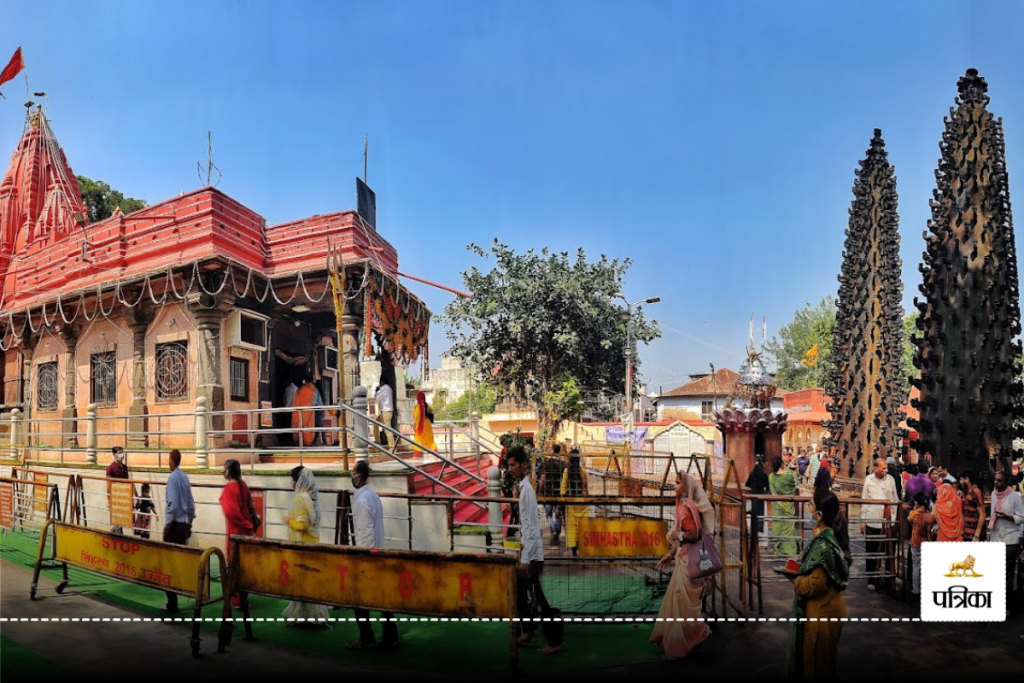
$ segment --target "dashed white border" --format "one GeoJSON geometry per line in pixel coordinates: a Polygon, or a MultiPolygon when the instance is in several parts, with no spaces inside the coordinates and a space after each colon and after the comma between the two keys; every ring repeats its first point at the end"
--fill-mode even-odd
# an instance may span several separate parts
{"type": "MultiPolygon", "coordinates": [[[[733,617],[713,618],[598,617],[574,617],[523,619],[493,618],[419,617],[397,617],[389,620],[382,617],[362,619],[361,621],[380,622],[510,622],[654,622],[855,622],[921,622],[920,618],[878,617],[850,618],[733,617]]],[[[209,617],[205,618],[185,617],[115,617],[93,618],[64,617],[56,618],[38,617],[20,618],[0,617],[0,622],[195,622],[221,622],[226,621],[249,622],[301,622],[316,623],[339,622],[356,622],[360,620],[354,617],[346,618],[242,618],[209,617]]]]}

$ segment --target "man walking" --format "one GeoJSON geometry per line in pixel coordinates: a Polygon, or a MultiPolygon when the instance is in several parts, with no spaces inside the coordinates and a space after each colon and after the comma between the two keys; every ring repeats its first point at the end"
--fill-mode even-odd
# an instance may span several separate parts
{"type": "MultiPolygon", "coordinates": [[[[353,517],[355,540],[356,547],[380,548],[384,547],[384,519],[382,502],[378,494],[367,486],[370,470],[367,460],[358,460],[352,472],[352,484],[356,491],[353,503],[353,517]]],[[[358,650],[375,648],[377,644],[372,625],[369,621],[371,611],[357,607],[354,611],[360,634],[359,639],[346,644],[347,649],[358,650]]],[[[399,648],[399,640],[397,625],[392,612],[384,612],[380,615],[385,620],[380,648],[392,650],[399,648]]]]}
{"type": "MultiPolygon", "coordinates": [[[[196,515],[196,510],[189,479],[180,469],[181,455],[179,449],[173,449],[169,455],[169,465],[171,472],[167,480],[166,493],[166,524],[163,535],[164,542],[182,545],[186,545],[192,534],[192,523],[196,515]]],[[[166,612],[178,612],[178,597],[176,593],[166,591],[167,599],[166,612]]]]}
{"type": "Polygon", "coordinates": [[[806,483],[809,466],[811,461],[805,449],[801,447],[799,450],[799,454],[797,459],[797,463],[799,475],[799,479],[802,483],[806,483]]]}
{"type": "MultiPolygon", "coordinates": [[[[869,575],[868,584],[869,590],[874,590],[888,581],[870,575],[879,571],[887,572],[889,567],[888,558],[890,554],[889,544],[885,541],[890,534],[891,524],[895,519],[896,505],[864,505],[861,515],[864,520],[860,529],[866,536],[865,546],[869,556],[884,554],[885,558],[870,557],[866,561],[866,568],[869,575]]],[[[866,500],[890,501],[897,504],[899,500],[893,478],[888,476],[888,467],[885,459],[879,458],[875,460],[875,470],[865,478],[861,497],[866,500]]]]}
{"type": "MultiPolygon", "coordinates": [[[[519,639],[519,644],[533,644],[539,640],[535,634],[538,626],[536,621],[527,619],[531,612],[528,592],[532,589],[534,598],[544,617],[550,618],[552,611],[544,596],[540,581],[544,565],[544,556],[540,528],[538,503],[533,487],[527,476],[527,454],[523,445],[517,444],[509,448],[506,456],[510,473],[520,484],[519,503],[522,547],[518,572],[517,593],[521,635],[519,639]]],[[[562,622],[554,622],[545,633],[547,646],[537,651],[541,654],[553,654],[562,648],[562,622]]]]}

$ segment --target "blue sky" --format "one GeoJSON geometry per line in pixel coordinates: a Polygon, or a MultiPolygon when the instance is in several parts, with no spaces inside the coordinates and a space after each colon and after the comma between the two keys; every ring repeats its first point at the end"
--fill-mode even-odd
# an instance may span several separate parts
{"type": "MultiPolygon", "coordinates": [[[[854,170],[876,126],[882,129],[898,177],[906,306],[914,295],[943,123],[964,70],[974,66],[990,82],[991,110],[1004,118],[1011,193],[1024,175],[1024,43],[1015,34],[1024,23],[1024,2],[374,2],[248,2],[93,2],[10,3],[0,26],[0,60],[22,44],[31,88],[48,92],[51,121],[74,170],[153,203],[200,186],[195,163],[206,158],[206,131],[213,130],[214,158],[224,175],[219,187],[275,223],[354,207],[353,177],[362,173],[363,134],[370,135],[369,182],[378,195],[378,229],[399,250],[402,271],[459,288],[469,266],[489,267],[464,249],[497,238],[519,250],[543,247],[633,259],[624,289],[630,300],[661,296],[648,315],[705,343],[669,331],[640,353],[651,389],[681,385],[687,373],[740,364],[751,314],[768,316],[769,336],[805,303],[836,292],[854,170]]],[[[13,149],[23,126],[24,80],[5,84],[0,105],[0,156],[13,149]]],[[[408,283],[436,312],[441,312],[451,295],[417,283],[408,283]]],[[[448,345],[439,324],[430,337],[434,357],[448,345]]]]}

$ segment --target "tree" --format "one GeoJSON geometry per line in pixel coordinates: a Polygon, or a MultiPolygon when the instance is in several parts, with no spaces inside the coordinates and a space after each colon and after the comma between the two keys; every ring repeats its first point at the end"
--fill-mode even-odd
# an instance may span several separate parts
{"type": "MultiPolygon", "coordinates": [[[[604,385],[625,389],[626,309],[615,301],[622,290],[622,280],[632,261],[602,258],[595,262],[588,262],[581,248],[572,260],[568,253],[552,254],[546,249],[519,254],[495,239],[489,253],[473,243],[467,248],[481,258],[494,257],[496,266],[486,274],[474,267],[463,273],[464,286],[472,297],[457,299],[447,307],[441,319],[447,326],[447,337],[453,344],[449,353],[484,369],[493,381],[536,406],[541,432],[554,433],[564,412],[557,405],[559,392],[566,391],[567,406],[572,407],[570,379],[579,387],[592,389],[604,385]]],[[[660,336],[656,324],[647,322],[640,307],[633,310],[631,322],[634,341],[646,343],[660,336]]]]}
{"type": "Polygon", "coordinates": [[[862,480],[874,458],[895,457],[902,442],[906,379],[904,370],[903,317],[899,226],[895,172],[889,161],[880,129],[875,129],[867,154],[856,173],[841,272],[835,331],[832,343],[832,366],[826,391],[832,400],[828,407],[832,418],[822,423],[831,433],[825,441],[841,457],[843,474],[862,480]]]}
{"type": "Polygon", "coordinates": [[[493,412],[498,399],[498,392],[495,386],[485,383],[476,385],[473,390],[465,392],[453,401],[444,403],[439,407],[435,404],[435,417],[437,421],[452,420],[463,420],[469,418],[471,405],[472,411],[482,415],[493,412]]]}
{"type": "Polygon", "coordinates": [[[832,364],[831,358],[836,317],[836,303],[834,297],[826,296],[816,306],[806,302],[804,307],[795,312],[793,319],[778,332],[765,346],[766,356],[776,365],[776,381],[781,388],[788,391],[824,387],[832,364]],[[806,355],[817,345],[817,360],[805,362],[806,355]]]}
{"type": "Polygon", "coordinates": [[[921,416],[910,424],[921,434],[914,448],[954,471],[964,468],[1010,472],[1014,437],[1018,435],[1022,415],[1021,354],[1021,327],[1015,242],[1011,214],[1002,122],[988,111],[987,82],[972,68],[958,82],[956,105],[945,122],[924,258],[920,290],[925,301],[913,300],[921,314],[916,323],[923,333],[916,341],[915,365],[922,373],[912,381],[921,394],[914,404],[921,416]]]}
{"type": "Polygon", "coordinates": [[[77,179],[82,199],[87,208],[89,223],[95,223],[103,220],[111,216],[116,208],[120,208],[123,213],[128,214],[146,207],[147,203],[142,200],[131,198],[125,198],[122,192],[113,189],[105,182],[92,180],[84,176],[78,175],[77,179]]]}

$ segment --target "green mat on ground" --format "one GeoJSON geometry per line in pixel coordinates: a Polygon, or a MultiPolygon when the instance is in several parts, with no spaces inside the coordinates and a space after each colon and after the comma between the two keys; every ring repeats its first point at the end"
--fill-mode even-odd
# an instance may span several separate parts
{"type": "MultiPolygon", "coordinates": [[[[333,630],[312,627],[286,628],[283,622],[253,622],[254,635],[262,643],[345,662],[439,673],[473,672],[477,676],[510,678],[508,624],[498,622],[446,622],[438,619],[429,621],[410,621],[397,624],[403,645],[396,651],[349,652],[343,644],[359,637],[356,622],[333,622],[333,630]]],[[[537,646],[520,647],[520,670],[526,674],[539,672],[554,674],[658,660],[662,651],[648,642],[653,623],[570,623],[565,624],[565,647],[557,655],[546,657],[536,653],[537,646]]],[[[167,616],[161,609],[166,599],[162,592],[70,567],[68,591],[84,591],[137,612],[156,617],[167,616]]],[[[0,559],[28,568],[34,567],[37,540],[9,532],[0,544],[0,559]]],[[[260,596],[251,596],[252,618],[279,618],[288,601],[260,596]]],[[[208,653],[216,651],[218,622],[203,623],[202,651],[208,653]]],[[[45,600],[39,602],[39,616],[45,616],[46,601],[61,599],[51,591],[40,591],[45,600]]],[[[203,609],[203,617],[220,617],[223,605],[216,603],[203,609]]],[[[641,576],[635,590],[644,594],[637,602],[649,601],[653,586],[639,587],[644,582],[641,576]]],[[[180,599],[181,617],[192,617],[192,601],[180,599]]],[[[353,618],[351,609],[330,610],[330,618],[353,618]]],[[[243,624],[239,621],[234,624],[233,644],[244,637],[243,624]]],[[[61,579],[60,569],[43,569],[44,576],[56,581],[61,579]]],[[[382,625],[378,623],[373,626],[379,639],[382,625]]],[[[220,595],[220,585],[214,584],[213,593],[220,595]]],[[[182,645],[182,656],[188,656],[188,647],[182,645]]],[[[241,619],[240,610],[234,610],[234,617],[241,619]]],[[[552,577],[554,591],[559,577],[552,577]]]]}
{"type": "Polygon", "coordinates": [[[22,680],[43,681],[66,681],[80,678],[77,672],[64,667],[36,652],[0,634],[0,675],[7,674],[11,676],[10,680],[15,680],[15,676],[22,680]]]}

